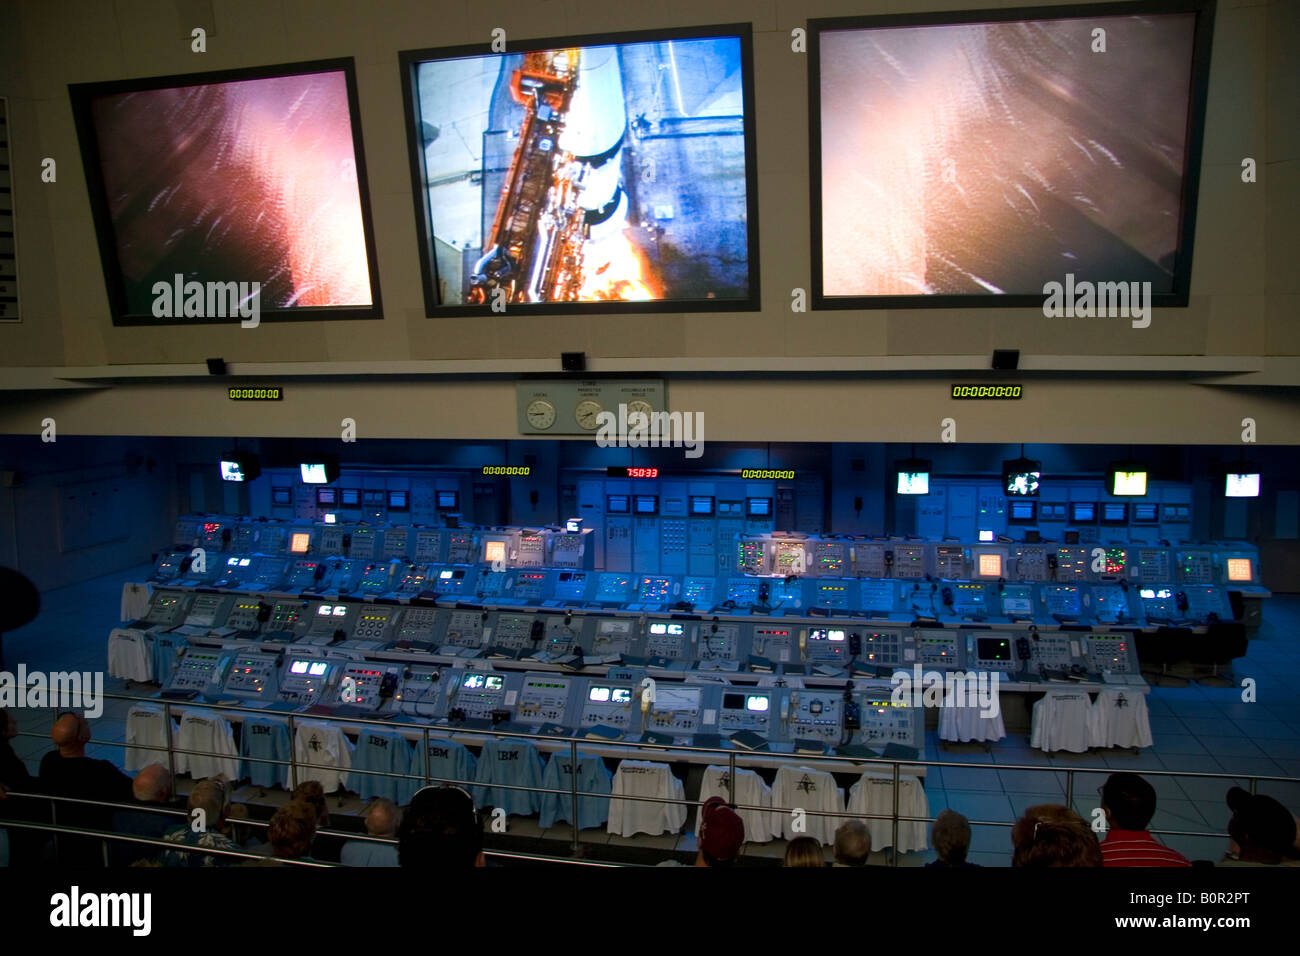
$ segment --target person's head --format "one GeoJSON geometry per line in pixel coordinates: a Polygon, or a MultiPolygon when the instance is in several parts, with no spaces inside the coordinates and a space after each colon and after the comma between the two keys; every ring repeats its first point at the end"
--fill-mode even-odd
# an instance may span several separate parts
{"type": "Polygon", "coordinates": [[[365,823],[368,835],[376,837],[393,837],[400,822],[401,816],[400,810],[392,800],[385,798],[375,798],[368,806],[365,812],[365,823]]]}
{"type": "Polygon", "coordinates": [[[1075,812],[1064,806],[1046,804],[1030,807],[1012,828],[1012,840],[1014,849],[1012,865],[1016,867],[1102,867],[1102,856],[1099,842],[1087,823],[1075,812]]]}
{"type": "Polygon", "coordinates": [[[224,823],[228,812],[230,800],[229,787],[223,776],[201,779],[190,792],[187,801],[187,807],[191,814],[192,820],[194,810],[202,810],[205,827],[208,831],[217,831],[224,823]]]}
{"type": "Polygon", "coordinates": [[[740,817],[721,796],[713,796],[707,800],[701,810],[701,820],[699,836],[699,854],[697,865],[712,867],[726,867],[735,863],[745,838],[744,824],[740,817]]]}
{"type": "Polygon", "coordinates": [[[1147,829],[1156,809],[1156,793],[1154,787],[1139,775],[1131,772],[1119,772],[1109,776],[1101,791],[1101,806],[1110,825],[1118,829],[1135,831],[1147,829]]]}
{"type": "Polygon", "coordinates": [[[329,823],[329,817],[325,793],[322,784],[315,780],[310,780],[300,783],[292,792],[292,800],[308,804],[316,811],[317,817],[316,824],[317,828],[326,827],[329,823]]]}
{"type": "Polygon", "coordinates": [[[1296,819],[1284,806],[1272,797],[1251,793],[1239,787],[1232,787],[1227,794],[1227,802],[1232,814],[1227,827],[1229,836],[1236,845],[1239,858],[1246,861],[1270,864],[1277,864],[1290,855],[1296,842],[1296,819]]]}
{"type": "Polygon", "coordinates": [[[825,867],[823,848],[819,841],[811,837],[803,836],[790,841],[787,847],[783,866],[788,867],[825,867]]]}
{"type": "Polygon", "coordinates": [[[960,866],[965,862],[971,841],[971,831],[968,820],[964,815],[951,810],[943,810],[936,818],[931,831],[931,842],[940,862],[953,866],[960,866]]]}
{"type": "Polygon", "coordinates": [[[398,831],[399,866],[432,869],[459,869],[485,865],[482,850],[482,827],[477,817],[472,799],[466,791],[458,787],[426,787],[416,793],[403,815],[398,831]]]}
{"type": "Polygon", "coordinates": [[[271,819],[268,830],[268,837],[274,857],[282,859],[296,859],[308,855],[315,837],[317,816],[315,808],[303,801],[292,800],[287,804],[278,809],[271,819]]]}
{"type": "Polygon", "coordinates": [[[135,800],[142,803],[165,803],[170,799],[172,790],[172,778],[169,770],[161,764],[154,763],[142,768],[134,778],[132,787],[135,800]]]}
{"type": "Polygon", "coordinates": [[[834,860],[837,865],[861,867],[866,865],[872,847],[870,833],[865,823],[859,820],[848,820],[841,824],[835,832],[834,851],[834,860]]]}
{"type": "Polygon", "coordinates": [[[83,756],[86,744],[91,740],[91,732],[89,723],[83,716],[73,713],[64,713],[58,717],[51,730],[51,741],[63,756],[83,756]]]}

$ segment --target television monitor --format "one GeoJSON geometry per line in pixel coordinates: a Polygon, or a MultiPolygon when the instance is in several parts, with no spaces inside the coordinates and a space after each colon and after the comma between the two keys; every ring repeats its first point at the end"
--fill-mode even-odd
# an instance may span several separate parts
{"type": "Polygon", "coordinates": [[[1127,462],[1123,463],[1114,463],[1108,468],[1106,489],[1107,493],[1117,497],[1141,497],[1147,494],[1148,473],[1145,466],[1127,462]]]}
{"type": "Polygon", "coordinates": [[[746,498],[746,516],[750,518],[764,518],[772,516],[772,499],[764,497],[758,497],[754,498],[746,498]]]}
{"type": "Polygon", "coordinates": [[[404,511],[409,510],[409,498],[408,491],[403,489],[397,489],[395,490],[389,490],[387,494],[387,506],[389,510],[398,511],[404,511]]]}
{"type": "Polygon", "coordinates": [[[1256,472],[1250,473],[1227,473],[1225,481],[1225,497],[1260,497],[1260,474],[1256,472]]]}
{"type": "Polygon", "coordinates": [[[438,491],[436,494],[436,507],[438,511],[454,511],[458,509],[459,505],[459,493],[456,491],[438,491]]]}
{"type": "Polygon", "coordinates": [[[896,483],[896,493],[900,495],[929,495],[931,462],[921,459],[906,459],[896,463],[895,470],[897,478],[896,483]]]}
{"type": "Polygon", "coordinates": [[[810,20],[808,41],[810,115],[813,308],[854,308],[1010,306],[1060,307],[1062,316],[1130,314],[1081,310],[1107,305],[1138,311],[1128,296],[1134,282],[1149,308],[1187,305],[1214,10],[1213,0],[1141,0],[1133,3],[998,9],[810,20]]]}
{"type": "Polygon", "coordinates": [[[1248,582],[1253,580],[1252,559],[1243,557],[1226,558],[1226,574],[1228,582],[1248,582]]]}
{"type": "Polygon", "coordinates": [[[273,487],[272,492],[272,506],[287,506],[292,504],[292,489],[288,487],[273,487]]]}
{"type": "Polygon", "coordinates": [[[978,538],[980,542],[993,542],[995,539],[995,531],[982,529],[978,532],[978,538]]]}
{"type": "Polygon", "coordinates": [[[1128,523],[1128,504],[1121,502],[1103,502],[1101,508],[1101,524],[1121,525],[1128,523]]]}
{"type": "Polygon", "coordinates": [[[293,532],[291,536],[290,545],[290,553],[297,554],[305,554],[310,549],[310,532],[293,532]]]}
{"type": "Polygon", "coordinates": [[[223,481],[240,482],[248,482],[257,478],[261,474],[259,457],[255,455],[229,452],[220,460],[220,475],[223,481]]]}
{"type": "Polygon", "coordinates": [[[635,513],[640,515],[657,514],[658,510],[658,497],[653,495],[636,495],[634,499],[635,513]]]}
{"type": "Polygon", "coordinates": [[[351,488],[340,489],[341,495],[341,504],[345,506],[360,506],[361,502],[361,489],[351,488]]]}
{"type": "Polygon", "coordinates": [[[322,487],[316,489],[316,498],[318,506],[331,506],[335,505],[337,496],[335,487],[322,487]]]}
{"type": "Polygon", "coordinates": [[[1097,506],[1096,502],[1072,502],[1070,506],[1070,523],[1074,524],[1087,523],[1095,523],[1097,520],[1097,506]]]}
{"type": "Polygon", "coordinates": [[[714,513],[714,498],[711,496],[690,496],[690,514],[693,516],[712,516],[714,513]]]}
{"type": "Polygon", "coordinates": [[[1037,515],[1037,502],[1024,500],[1013,500],[1009,504],[1007,521],[1011,524],[1031,524],[1035,522],[1037,515]]]}
{"type": "Polygon", "coordinates": [[[330,512],[323,514],[323,521],[327,524],[337,524],[337,513],[330,512]]]}
{"type": "Polygon", "coordinates": [[[1158,523],[1158,506],[1154,503],[1143,503],[1139,502],[1133,504],[1133,509],[1132,520],[1134,524],[1154,524],[1158,523]]]}
{"type": "Polygon", "coordinates": [[[1041,462],[1025,458],[1003,461],[1003,491],[1008,497],[1017,496],[1038,496],[1041,477],[1041,462]]]}
{"type": "Polygon", "coordinates": [[[116,326],[336,319],[379,319],[382,314],[353,59],[340,59],[69,86],[113,322],[116,326]]]}
{"type": "Polygon", "coordinates": [[[629,496],[625,495],[606,495],[606,514],[626,514],[630,513],[629,496]]]}
{"type": "Polygon", "coordinates": [[[506,558],[506,542],[501,540],[489,540],[484,543],[484,551],[483,562],[495,565],[504,562],[506,558]]]}
{"type": "Polygon", "coordinates": [[[485,44],[401,52],[399,59],[426,308],[428,316],[476,314],[570,314],[586,312],[753,311],[759,308],[757,202],[751,24],[505,42],[505,51],[494,52],[485,44]]]}
{"type": "Polygon", "coordinates": [[[300,475],[303,483],[314,484],[328,484],[334,482],[339,476],[339,465],[337,456],[330,455],[326,456],[317,456],[310,460],[300,463],[300,475]]]}

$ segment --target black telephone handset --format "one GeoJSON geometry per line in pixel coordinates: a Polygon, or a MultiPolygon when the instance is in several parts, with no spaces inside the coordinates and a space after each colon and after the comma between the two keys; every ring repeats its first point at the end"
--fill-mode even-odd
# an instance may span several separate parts
{"type": "Polygon", "coordinates": [[[1015,643],[1018,660],[1027,661],[1031,659],[1032,655],[1031,647],[1029,639],[1025,637],[1018,637],[1015,643]]]}
{"type": "Polygon", "coordinates": [[[856,632],[849,633],[849,644],[850,656],[854,658],[858,657],[862,652],[861,636],[856,632]]]}
{"type": "Polygon", "coordinates": [[[852,695],[852,682],[845,686],[844,692],[843,715],[843,730],[849,733],[861,729],[861,714],[860,705],[855,702],[852,695]]]}
{"type": "Polygon", "coordinates": [[[1189,601],[1186,592],[1182,591],[1177,591],[1175,594],[1175,600],[1177,608],[1181,612],[1186,612],[1189,608],[1189,601]]]}
{"type": "Polygon", "coordinates": [[[326,567],[323,562],[317,564],[313,576],[315,581],[319,581],[326,575],[326,567]]]}
{"type": "Polygon", "coordinates": [[[381,700],[393,697],[396,691],[398,683],[398,678],[396,674],[392,673],[385,673],[381,679],[381,684],[379,690],[379,696],[381,700]]]}
{"type": "Polygon", "coordinates": [[[543,622],[539,619],[534,619],[530,627],[530,640],[534,642],[540,641],[544,636],[545,629],[543,622]]]}
{"type": "Polygon", "coordinates": [[[1058,567],[1058,558],[1056,554],[1049,553],[1046,557],[1047,568],[1054,573],[1058,567]]]}
{"type": "Polygon", "coordinates": [[[945,587],[942,590],[942,601],[945,606],[952,607],[954,603],[954,595],[951,587],[945,587]]]}

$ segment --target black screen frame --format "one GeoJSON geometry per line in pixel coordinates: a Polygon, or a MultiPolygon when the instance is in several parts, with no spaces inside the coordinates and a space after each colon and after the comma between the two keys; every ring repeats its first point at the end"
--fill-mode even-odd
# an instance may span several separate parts
{"type": "Polygon", "coordinates": [[[524,316],[637,314],[715,312],[755,312],[761,309],[756,122],[757,104],[754,93],[753,23],[733,23],[713,25],[623,32],[612,34],[590,34],[506,41],[504,51],[493,50],[488,43],[405,50],[398,53],[401,89],[426,318],[505,315],[524,316]],[[507,304],[505,312],[495,312],[490,304],[439,303],[437,266],[434,252],[432,211],[425,195],[426,176],[421,141],[416,82],[418,64],[434,60],[507,55],[569,47],[624,45],[636,43],[731,37],[740,39],[744,109],[748,278],[748,296],[734,299],[680,298],[645,301],[592,301],[507,304]]]}
{"type": "Polygon", "coordinates": [[[820,83],[821,66],[820,43],[821,33],[839,30],[952,25],[995,22],[1188,13],[1196,14],[1190,69],[1186,148],[1180,202],[1181,217],[1172,292],[1151,292],[1150,308],[1186,308],[1189,302],[1197,205],[1199,194],[1216,0],[1133,0],[1129,2],[1082,4],[809,19],[807,25],[811,283],[810,307],[814,310],[985,308],[1042,308],[1048,296],[1044,294],[942,294],[826,296],[823,282],[822,180],[820,83]]]}
{"type": "Polygon", "coordinates": [[[102,159],[91,106],[98,97],[147,91],[340,71],[344,74],[352,134],[355,172],[361,209],[372,302],[369,306],[317,306],[259,310],[259,322],[343,320],[381,320],[383,313],[374,224],[365,155],[354,57],[344,57],[123,80],[68,84],[69,92],[111,316],[114,327],[206,325],[238,323],[241,317],[160,317],[128,313],[125,285],[116,246],[113,222],[102,172],[102,159]]]}

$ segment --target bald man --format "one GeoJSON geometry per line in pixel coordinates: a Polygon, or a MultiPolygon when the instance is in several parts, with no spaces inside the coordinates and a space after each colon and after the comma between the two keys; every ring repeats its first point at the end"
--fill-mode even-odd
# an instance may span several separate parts
{"type": "MultiPolygon", "coordinates": [[[[157,812],[158,809],[178,809],[172,798],[172,778],[168,768],[155,762],[143,768],[137,774],[132,785],[134,802],[141,806],[141,810],[125,810],[115,812],[113,820],[114,832],[160,840],[165,832],[185,818],[157,812]]],[[[156,857],[161,849],[143,844],[114,841],[111,858],[114,865],[129,865],[137,860],[156,857]]]]}
{"type": "MultiPolygon", "coordinates": [[[[348,866],[399,866],[397,846],[356,840],[347,842],[341,850],[341,862],[348,866]]],[[[391,799],[377,798],[367,806],[364,819],[368,835],[373,837],[395,840],[402,813],[391,799]]]]}
{"type": "MultiPolygon", "coordinates": [[[[40,764],[39,777],[41,789],[52,796],[123,803],[132,801],[132,780],[109,761],[85,757],[85,749],[91,738],[90,724],[82,715],[70,713],[59,716],[51,731],[51,739],[56,749],[46,754],[40,764]]],[[[63,803],[55,803],[58,825],[108,831],[112,829],[113,810],[63,803]]],[[[60,865],[103,867],[104,861],[99,839],[62,836],[58,838],[60,865]]]]}

